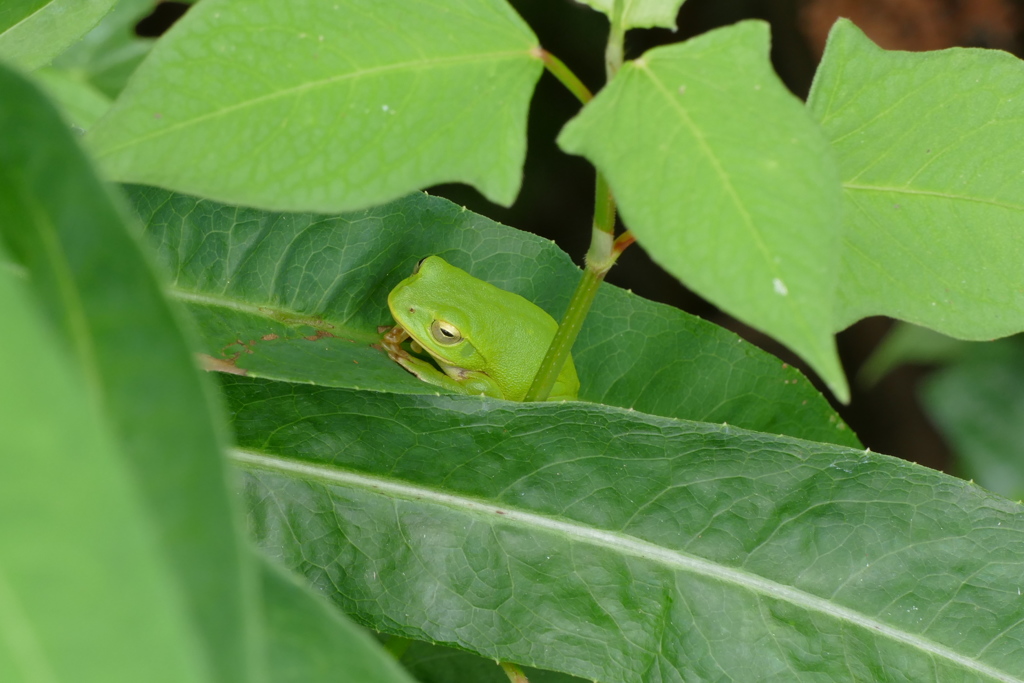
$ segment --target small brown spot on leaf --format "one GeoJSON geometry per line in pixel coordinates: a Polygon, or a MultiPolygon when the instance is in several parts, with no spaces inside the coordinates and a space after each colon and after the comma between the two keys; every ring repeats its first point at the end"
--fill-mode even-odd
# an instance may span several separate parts
{"type": "Polygon", "coordinates": [[[233,359],[217,359],[207,354],[197,353],[196,357],[201,368],[207,371],[214,371],[238,375],[247,375],[247,370],[236,366],[233,359]]]}
{"type": "Polygon", "coordinates": [[[316,341],[326,337],[335,338],[337,337],[335,335],[325,330],[318,330],[315,334],[302,337],[309,341],[316,341]]]}

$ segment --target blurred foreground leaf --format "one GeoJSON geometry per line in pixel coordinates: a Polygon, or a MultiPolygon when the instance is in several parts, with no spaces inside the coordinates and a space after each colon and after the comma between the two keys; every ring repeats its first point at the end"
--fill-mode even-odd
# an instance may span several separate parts
{"type": "Polygon", "coordinates": [[[84,131],[91,127],[109,108],[111,101],[87,82],[76,78],[64,71],[47,67],[34,71],[33,76],[51,99],[60,109],[64,117],[71,126],[79,131],[84,131]]]}
{"type": "Polygon", "coordinates": [[[1002,51],[958,48],[924,53],[894,52],[878,48],[851,23],[841,19],[833,29],[807,104],[838,153],[843,186],[844,230],[842,277],[834,328],[839,331],[862,317],[881,314],[904,320],[962,339],[987,340],[1024,330],[1024,253],[1024,136],[1024,62],[1002,51]]]}
{"type": "Polygon", "coordinates": [[[831,323],[837,280],[840,209],[838,177],[827,143],[800,103],[779,80],[770,66],[768,25],[760,22],[744,22],[674,45],[656,48],[624,66],[615,79],[564,129],[557,141],[566,151],[582,155],[594,163],[610,183],[625,222],[651,257],[693,290],[746,323],[773,336],[804,358],[842,402],[848,400],[848,388],[836,354],[831,323]]]}
{"type": "Polygon", "coordinates": [[[1024,600],[1016,596],[1024,573],[1024,517],[1021,506],[954,478],[887,456],[583,403],[519,404],[468,397],[401,396],[225,376],[223,380],[239,441],[234,460],[243,471],[252,531],[266,550],[303,574],[356,619],[386,633],[458,646],[487,656],[603,681],[700,680],[896,680],[1019,681],[1024,667],[1024,600]]]}
{"type": "Polygon", "coordinates": [[[287,572],[267,561],[262,562],[262,579],[268,642],[269,679],[275,683],[412,683],[411,677],[361,628],[353,624],[323,597],[316,595],[287,572]]]}
{"type": "MultiPolygon", "coordinates": [[[[0,336],[0,680],[9,683],[61,681],[92,683],[214,681],[192,636],[176,582],[166,567],[149,511],[137,493],[133,472],[106,427],[97,398],[37,312],[23,282],[16,279],[0,252],[0,303],[6,332],[0,336]]],[[[10,170],[0,160],[0,178],[10,170]]]]}
{"type": "MultiPolygon", "coordinates": [[[[171,310],[107,188],[97,179],[63,123],[44,97],[22,78],[0,66],[0,206],[0,237],[15,262],[24,266],[35,301],[50,324],[49,331],[25,337],[33,343],[55,344],[74,363],[88,399],[82,407],[115,440],[117,457],[107,448],[96,466],[113,479],[108,483],[94,481],[94,473],[82,481],[60,476],[37,504],[60,506],[64,515],[73,515],[73,502],[88,493],[103,501],[108,486],[111,496],[124,496],[145,509],[140,522],[161,561],[166,600],[173,601],[187,627],[189,649],[182,665],[196,670],[201,679],[247,682],[261,680],[252,659],[257,650],[251,631],[254,581],[248,578],[234,514],[227,497],[221,438],[211,425],[212,408],[171,310]],[[77,489],[87,482],[97,483],[94,492],[77,489]],[[121,491],[119,480],[132,487],[121,491]]],[[[42,393],[64,410],[48,415],[44,403],[29,406],[40,413],[29,421],[20,407],[16,415],[41,429],[49,421],[67,420],[75,399],[61,396],[58,384],[42,393]]],[[[86,595],[120,601],[118,589],[98,574],[101,566],[123,578],[117,559],[100,554],[90,575],[75,578],[112,592],[86,595]]],[[[178,680],[191,680],[163,656],[151,662],[154,678],[178,671],[178,680]]],[[[26,599],[20,590],[52,591],[51,582],[38,578],[33,586],[17,586],[12,600],[26,599]]],[[[129,537],[118,550],[115,532],[104,540],[109,552],[130,553],[136,546],[129,537]]],[[[72,447],[71,432],[59,431],[47,448],[72,447]]],[[[24,523],[60,524],[60,518],[43,519],[26,509],[24,523]]],[[[31,362],[2,354],[8,372],[31,362]]],[[[107,513],[134,516],[139,513],[123,506],[107,513]]],[[[82,524],[99,522],[105,516],[87,516],[84,507],[82,524]]],[[[138,533],[134,520],[120,520],[119,526],[138,533]]],[[[4,336],[29,334],[13,324],[4,336]]],[[[100,608],[91,615],[100,622],[103,614],[117,615],[100,608]]],[[[53,656],[75,658],[71,652],[54,650],[53,656]]],[[[101,633],[106,624],[83,627],[101,633]]],[[[14,453],[4,448],[4,461],[14,453]]]]}
{"type": "Polygon", "coordinates": [[[0,595],[0,681],[146,681],[278,681],[380,683],[407,681],[386,653],[340,615],[276,570],[264,574],[262,593],[227,493],[218,405],[209,399],[206,380],[200,377],[170,305],[107,188],[98,181],[57,114],[27,82],[0,67],[0,288],[0,307],[9,326],[0,338],[0,595]]]}
{"type": "Polygon", "coordinates": [[[107,172],[116,179],[151,184],[251,206],[295,210],[338,211],[372,206],[429,185],[451,181],[469,182],[494,202],[510,205],[518,191],[525,152],[525,126],[529,99],[542,67],[531,30],[503,0],[438,0],[410,3],[399,0],[318,2],[314,0],[206,0],[193,7],[157,44],[109,113],[88,136],[107,172]]]}
{"type": "MultiPolygon", "coordinates": [[[[378,326],[394,324],[386,304],[387,293],[426,255],[437,254],[476,276],[527,297],[558,318],[561,314],[581,273],[565,254],[547,240],[497,224],[442,199],[416,194],[374,209],[337,216],[273,213],[234,207],[150,188],[132,187],[128,191],[153,246],[170,276],[172,293],[187,304],[202,331],[204,350],[225,369],[273,379],[401,393],[435,393],[438,389],[413,378],[373,346],[379,339],[378,326]]],[[[801,373],[723,329],[671,308],[644,300],[615,287],[604,285],[573,352],[582,383],[580,398],[668,416],[739,425],[746,428],[850,445],[858,441],[801,373]]]]}

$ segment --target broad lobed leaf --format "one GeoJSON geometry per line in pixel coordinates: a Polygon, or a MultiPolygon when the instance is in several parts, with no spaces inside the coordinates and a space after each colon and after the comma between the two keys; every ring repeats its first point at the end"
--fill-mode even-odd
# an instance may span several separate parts
{"type": "Polygon", "coordinates": [[[654,416],[589,403],[517,404],[467,397],[400,396],[225,376],[223,382],[234,419],[253,533],[266,550],[301,572],[357,619],[385,632],[458,646],[489,656],[603,681],[704,680],[895,680],[1020,681],[1024,666],[1024,600],[1017,595],[1024,572],[1024,517],[1019,506],[970,484],[906,462],[873,453],[654,416]]]}
{"type": "MultiPolygon", "coordinates": [[[[272,213],[229,206],[135,185],[128,192],[160,260],[170,275],[172,294],[186,302],[203,335],[205,352],[219,361],[222,368],[275,379],[403,393],[435,393],[437,389],[413,378],[372,345],[379,341],[378,326],[392,324],[385,296],[425,255],[438,254],[476,276],[527,297],[558,318],[563,311],[580,274],[567,256],[547,240],[500,225],[442,199],[416,194],[375,209],[336,216],[272,213]]],[[[812,385],[796,371],[724,330],[669,307],[649,302],[609,285],[604,285],[573,352],[585,399],[655,413],[851,445],[857,441],[812,385]]]]}
{"type": "Polygon", "coordinates": [[[881,314],[912,322],[961,339],[986,340],[1024,330],[1024,242],[1019,238],[1024,230],[1024,142],[1019,132],[1024,124],[1024,62],[999,50],[955,49],[923,53],[890,52],[877,47],[852,24],[842,19],[833,29],[808,102],[809,110],[819,121],[838,156],[843,185],[844,225],[842,277],[833,328],[838,330],[863,317],[881,314]]]}
{"type": "Polygon", "coordinates": [[[615,78],[563,131],[557,141],[568,152],[584,155],[607,177],[628,227],[657,262],[691,288],[739,319],[783,342],[810,364],[842,402],[848,399],[848,388],[836,354],[831,323],[837,280],[840,209],[838,176],[826,140],[798,101],[779,80],[770,67],[768,27],[763,22],[743,22],[678,44],[654,49],[624,66],[615,78]]]}
{"type": "Polygon", "coordinates": [[[529,99],[542,67],[533,33],[503,0],[354,1],[207,0],[193,7],[158,43],[106,117],[90,133],[88,138],[107,172],[115,179],[151,184],[253,206],[280,209],[338,211],[369,207],[441,181],[470,182],[492,201],[510,205],[518,191],[525,150],[525,124],[529,99]]]}

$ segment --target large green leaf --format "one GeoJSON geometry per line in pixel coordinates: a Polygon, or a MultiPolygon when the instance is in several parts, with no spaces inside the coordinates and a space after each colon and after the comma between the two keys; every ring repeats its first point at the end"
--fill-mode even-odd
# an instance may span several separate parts
{"type": "MultiPolygon", "coordinates": [[[[563,252],[544,239],[497,224],[444,200],[417,194],[375,209],[333,217],[305,214],[279,214],[233,207],[151,188],[131,187],[128,192],[159,258],[170,274],[172,294],[186,302],[204,336],[204,350],[226,369],[282,380],[407,393],[435,393],[437,388],[418,381],[371,346],[379,341],[378,326],[393,324],[386,303],[387,292],[424,256],[436,253],[483,279],[525,296],[558,317],[562,312],[581,273],[563,252]]],[[[664,415],[728,424],[855,446],[856,439],[819,394],[796,370],[714,325],[605,284],[574,349],[584,399],[664,415]]]]}
{"type": "Polygon", "coordinates": [[[33,69],[45,65],[94,27],[113,6],[117,0],[5,0],[0,7],[0,60],[11,62],[25,69],[33,69]]]}
{"type": "Polygon", "coordinates": [[[804,358],[843,402],[848,398],[847,385],[836,354],[831,321],[837,283],[840,197],[837,173],[825,139],[798,100],[789,93],[770,68],[768,27],[763,22],[744,22],[679,44],[654,49],[624,66],[616,77],[563,131],[557,141],[567,151],[588,157],[608,179],[626,223],[653,259],[695,291],[738,318],[778,339],[804,358]]]}
{"type": "Polygon", "coordinates": [[[412,679],[370,635],[350,621],[322,597],[314,594],[309,587],[270,562],[264,560],[262,570],[270,680],[276,683],[412,683],[412,679]]]}
{"type": "MultiPolygon", "coordinates": [[[[256,582],[239,531],[238,516],[227,494],[222,435],[213,420],[219,414],[202,377],[196,372],[187,342],[155,276],[107,187],[101,184],[54,109],[27,81],[0,67],[0,240],[7,244],[14,260],[24,266],[38,301],[53,326],[52,333],[74,359],[124,456],[121,466],[129,472],[136,499],[144,502],[159,550],[180,593],[178,598],[203,666],[216,681],[260,682],[262,649],[255,628],[256,582]]],[[[18,327],[5,327],[7,334],[22,333],[18,327]]]]}
{"type": "Polygon", "coordinates": [[[865,316],[882,314],[923,325],[958,338],[980,340],[1007,335],[1024,329],[1024,246],[1024,173],[1020,170],[1024,152],[1024,63],[1007,53],[992,50],[954,49],[925,53],[890,52],[877,47],[852,24],[842,19],[833,29],[809,99],[809,110],[818,118],[838,155],[843,182],[844,220],[843,267],[834,328],[840,329],[865,316]]]}
{"type": "Polygon", "coordinates": [[[116,179],[146,183],[265,208],[335,211],[372,206],[428,185],[449,181],[470,182],[491,200],[507,205],[517,196],[525,150],[525,123],[529,99],[542,67],[532,32],[503,0],[353,1],[206,0],[194,7],[161,39],[108,114],[88,136],[104,167],[116,179]]]}
{"type": "Polygon", "coordinates": [[[1024,681],[1024,600],[1017,595],[1024,572],[1024,508],[966,482],[888,456],[578,402],[517,404],[471,397],[377,394],[224,375],[224,386],[233,417],[253,533],[265,549],[302,573],[356,619],[396,635],[450,644],[492,657],[602,681],[985,681],[1024,681]]]}
{"type": "MultiPolygon", "coordinates": [[[[0,334],[0,679],[6,683],[73,681],[80,683],[214,682],[188,627],[177,586],[154,539],[155,528],[137,492],[134,476],[104,423],[98,401],[36,310],[23,282],[17,280],[0,247],[0,309],[3,313],[4,334],[0,334]]],[[[10,100],[0,96],[0,108],[10,100]]],[[[0,210],[8,205],[0,198],[0,210]]]]}
{"type": "Polygon", "coordinates": [[[611,17],[615,10],[614,6],[617,1],[621,4],[621,20],[623,29],[661,27],[676,30],[676,17],[682,4],[686,0],[578,0],[581,2],[611,17]]]}

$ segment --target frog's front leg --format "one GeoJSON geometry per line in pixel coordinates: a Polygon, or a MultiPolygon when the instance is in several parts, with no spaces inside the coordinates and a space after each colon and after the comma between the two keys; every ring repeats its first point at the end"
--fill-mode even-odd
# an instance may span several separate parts
{"type": "Polygon", "coordinates": [[[468,393],[467,388],[436,368],[428,362],[410,355],[400,344],[411,337],[406,330],[399,325],[396,325],[382,337],[381,345],[391,359],[422,381],[456,393],[464,394],[468,393]]]}

